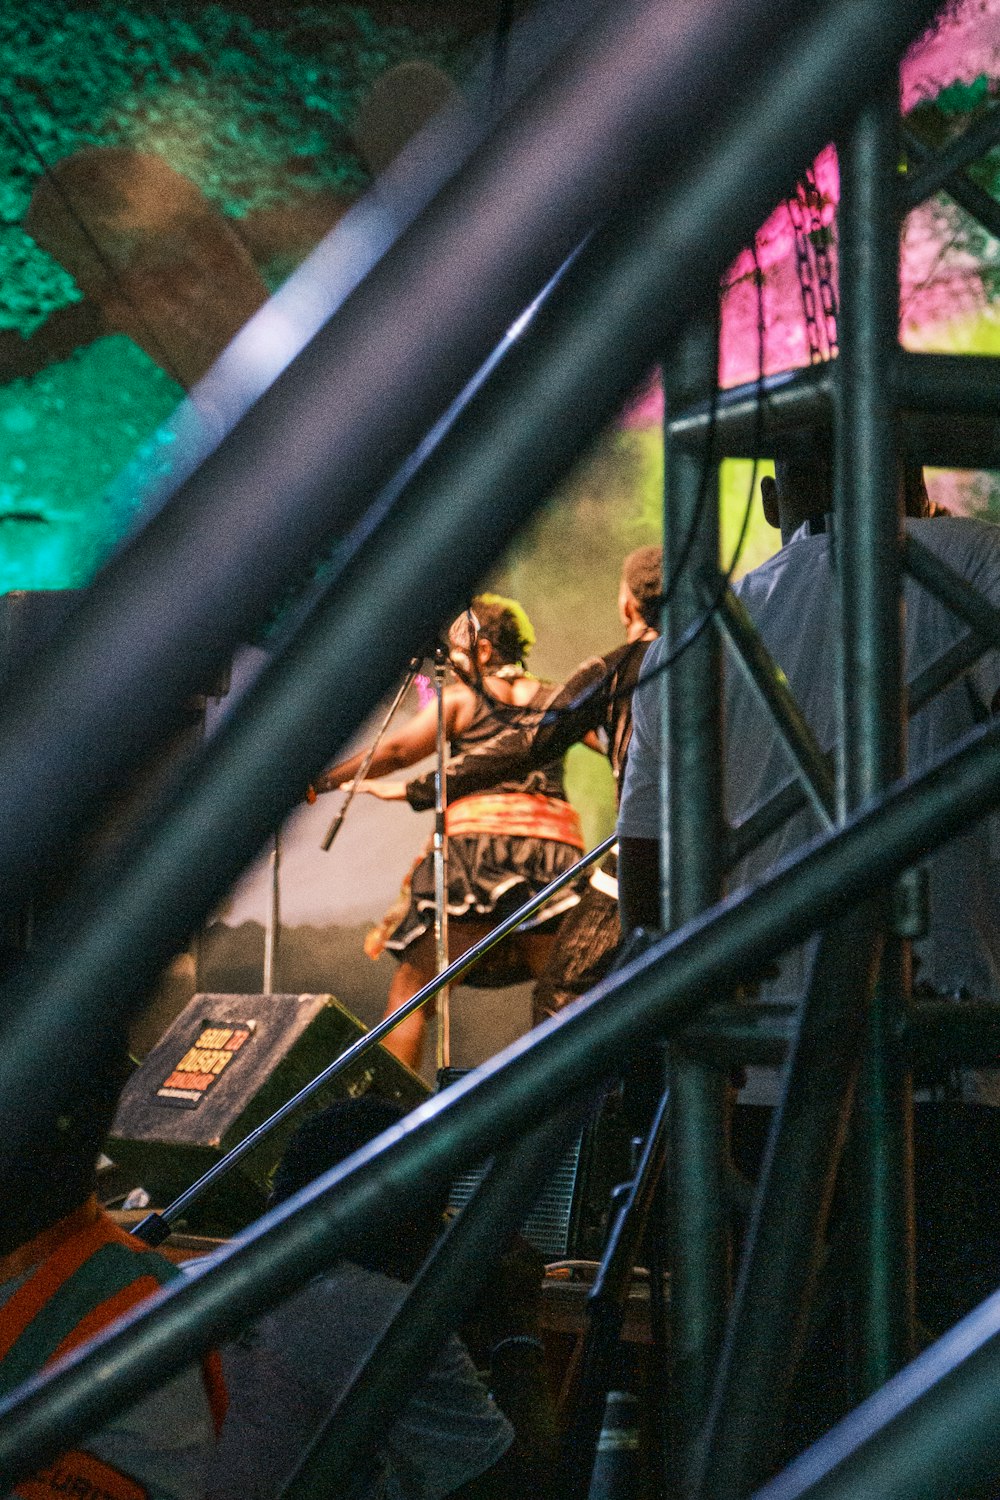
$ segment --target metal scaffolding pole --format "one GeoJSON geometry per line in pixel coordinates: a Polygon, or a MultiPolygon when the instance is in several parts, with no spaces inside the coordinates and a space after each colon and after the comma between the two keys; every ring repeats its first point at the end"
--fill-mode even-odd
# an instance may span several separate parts
{"type": "Polygon", "coordinates": [[[751,1500],[855,1500],[877,1496],[879,1500],[955,1500],[955,1496],[995,1494],[1000,1476],[996,1421],[996,1393],[1000,1379],[1000,1295],[993,1295],[761,1489],[751,1500]]]}
{"type": "Polygon", "coordinates": [[[748,611],[731,589],[727,589],[716,609],[717,627],[731,647],[737,664],[743,672],[762,706],[769,715],[798,772],[803,791],[824,827],[835,827],[836,801],[834,781],[827,757],[819,747],[783,673],[773,660],[748,611]]]}
{"type": "MultiPolygon", "coordinates": [[[[836,372],[835,477],[835,540],[842,645],[838,664],[841,724],[838,790],[842,814],[867,804],[902,774],[905,764],[905,714],[901,569],[901,480],[891,393],[883,374],[898,345],[898,238],[895,204],[897,108],[895,88],[864,108],[841,149],[840,266],[840,353],[836,372]]],[[[913,1274],[912,1084],[909,1068],[896,1040],[909,1003],[909,948],[905,940],[888,935],[870,1014],[868,1043],[857,1095],[854,1162],[859,1188],[858,1216],[859,1377],[865,1393],[877,1389],[912,1352],[913,1274]]]]}
{"type": "Polygon", "coordinates": [[[858,1072],[864,1016],[874,985],[881,942],[878,910],[865,904],[827,929],[820,944],[809,986],[797,1019],[789,1063],[761,1171],[708,1424],[700,1451],[699,1500],[738,1500],[768,1471],[778,1445],[823,1246],[832,1194],[858,1072]]]}
{"type": "MultiPolygon", "coordinates": [[[[652,347],[664,348],[697,303],[684,279],[731,253],[741,228],[819,129],[795,119],[822,122],[850,108],[907,14],[924,14],[928,7],[831,5],[815,20],[788,2],[739,19],[766,28],[774,46],[773,96],[756,124],[785,150],[743,190],[740,177],[753,157],[749,107],[711,120],[716,158],[697,193],[683,175],[671,179],[659,203],[630,205],[628,219],[595,238],[550,316],[563,316],[559,356],[543,340],[499,380],[493,407],[472,407],[444,455],[391,495],[344,562],[337,591],[250,700],[244,719],[222,735],[162,806],[151,837],[134,842],[121,866],[68,911],[13,987],[0,1050],[0,1117],[8,1144],[33,1126],[25,1102],[36,1090],[43,1114],[52,1105],[79,1037],[85,1037],[77,1067],[106,1035],[85,1023],[106,1013],[109,1025],[125,1014],[145,976],[216,893],[322,758],[320,720],[340,733],[409,655],[414,641],[503,542],[571,455],[587,418],[606,416],[652,347]],[[224,777],[262,785],[274,774],[237,839],[224,777]],[[483,503],[534,465],[524,498],[495,512],[496,534],[479,538],[483,503]],[[232,841],[188,891],[177,875],[194,849],[215,850],[232,841]],[[383,621],[380,611],[390,589],[415,601],[412,618],[383,621]],[[62,1072],[44,1080],[38,1036],[56,1041],[62,1072]],[[594,332],[599,287],[618,318],[594,332]],[[817,55],[810,63],[796,53],[808,24],[817,55]],[[261,737],[260,725],[289,703],[294,712],[261,737]],[[462,557],[444,584],[441,559],[450,546],[462,557]],[[527,367],[541,383],[517,394],[513,388],[527,367]],[[578,419],[557,435],[551,424],[575,406],[578,419]],[[662,322],[649,317],[658,296],[662,322]]],[[[751,893],[700,918],[717,897],[723,857],[717,810],[691,757],[710,760],[691,725],[682,773],[695,804],[667,828],[679,857],[697,833],[709,846],[670,887],[672,920],[683,929],[556,1021],[398,1128],[349,1167],[329,1175],[189,1286],[167,1291],[125,1334],[111,1335],[30,1393],[0,1426],[0,1486],[163,1379],[246,1317],[273,1305],[354,1243],[387,1230],[402,1207],[459,1167],[529,1130],[553,1107],[605,1073],[628,1044],[648,1045],[727,993],[740,976],[826,920],[995,800],[1000,738],[987,727],[953,759],[751,893]]],[[[694,1332],[691,1412],[704,1403],[709,1350],[717,1346],[726,1269],[718,1164],[724,1160],[719,1100],[694,1071],[697,1088],[679,1087],[691,1150],[679,1172],[690,1204],[703,1216],[707,1266],[684,1329],[694,1332]]],[[[696,712],[717,755],[718,666],[708,705],[678,691],[677,704],[696,712]]],[[[455,373],[445,340],[438,347],[438,398],[455,373]]],[[[354,450],[346,456],[369,482],[380,466],[354,450]]],[[[711,673],[698,655],[687,686],[711,687],[711,673]]],[[[234,623],[227,605],[210,647],[220,651],[234,623]]],[[[319,463],[305,485],[315,533],[319,463]]],[[[877,798],[890,776],[878,751],[871,792],[877,798]]],[[[876,1327],[870,1344],[881,1357],[891,1340],[876,1327]]],[[[875,730],[874,697],[864,700],[867,730],[875,730]]],[[[701,11],[678,5],[669,11],[676,22],[701,11]]]]}
{"type": "MultiPolygon", "coordinates": [[[[728,1206],[724,1187],[729,1158],[726,1119],[727,1075],[671,1047],[668,1068],[670,1094],[668,1187],[671,1345],[671,1393],[668,1418],[680,1483],[708,1407],[728,1301],[729,1255],[728,1206]]],[[[677,929],[717,901],[722,891],[722,806],[721,645],[716,631],[709,627],[687,648],[662,680],[663,754],[661,794],[664,928],[677,929]]],[[[666,406],[663,578],[667,598],[663,613],[663,637],[670,651],[705,612],[705,593],[718,593],[718,466],[708,433],[700,451],[680,448],[670,437],[669,414],[679,404],[716,387],[719,330],[715,319],[695,325],[664,368],[666,406]]]]}
{"type": "MultiPolygon", "coordinates": [[[[980,356],[914,354],[899,349],[887,352],[882,381],[895,392],[902,442],[908,459],[940,467],[1000,467],[1000,430],[996,421],[995,377],[991,361],[980,356]]],[[[761,443],[767,451],[786,434],[811,427],[819,440],[831,434],[835,362],[768,376],[763,385],[761,403],[756,382],[722,392],[714,406],[704,402],[674,415],[671,431],[682,444],[697,443],[710,421],[716,428],[720,452],[730,457],[753,457],[761,443]]]]}
{"type": "Polygon", "coordinates": [[[559,1158],[586,1111],[586,1105],[568,1105],[491,1162],[487,1174],[418,1275],[407,1298],[350,1385],[313,1438],[306,1455],[282,1491],[282,1500],[320,1500],[349,1489],[351,1480],[370,1461],[399,1409],[434,1363],[445,1338],[470,1316],[490,1281],[514,1231],[532,1207],[555,1159],[559,1158]]]}
{"type": "MultiPolygon", "coordinates": [[[[750,111],[755,90],[737,62],[753,44],[778,60],[812,31],[807,0],[718,0],[708,8],[651,0],[622,0],[605,6],[399,239],[201,466],[106,567],[59,638],[32,662],[32,674],[6,696],[0,721],[0,899],[16,910],[46,866],[100,819],[126,768],[153,749],[181,703],[259,627],[329,548],[348,533],[567,256],[611,214],[657,183],[679,180],[685,142],[714,137],[725,112],[750,111]],[[52,816],[52,785],[63,792],[58,817],[52,816]]],[[[932,8],[923,0],[896,0],[895,15],[874,47],[883,64],[932,8]]],[[[844,63],[860,87],[875,65],[867,56],[844,63]]],[[[830,99],[827,118],[847,106],[830,99]]]]}
{"type": "MultiPolygon", "coordinates": [[[[9,1485],[101,1424],[110,1413],[159,1385],[240,1326],[278,1303],[337,1258],[387,1233],[400,1213],[426,1203],[440,1181],[532,1129],[559,1104],[618,1068],[623,1045],[642,1046],[684,1024],[740,978],[749,964],[763,964],[871,892],[878,892],[895,873],[993,810],[1000,799],[1000,724],[992,722],[974,730],[950,756],[796,857],[756,888],[728,901],[659,942],[585,997],[427,1104],[369,1146],[245,1232],[227,1252],[186,1282],[170,1284],[137,1314],[0,1405],[0,1485],[9,1485]]],[[[994,1388],[974,1373],[972,1387],[988,1400],[993,1473],[1000,1468],[995,1442],[994,1388]]]]}
{"type": "MultiPolygon", "coordinates": [[[[63,909],[58,930],[11,982],[0,1022],[0,1118],[10,1149],[62,1110],[60,1095],[74,1075],[58,1076],[48,1062],[56,1050],[83,1068],[106,1047],[108,1027],[134,1007],[165,961],[221,897],[317,771],[395,683],[417,645],[453,613],[514,532],[565,471],[590,431],[612,415],[627,392],[705,299],[704,274],[718,275],[803,161],[823,143],[825,128],[867,93],[874,68],[891,66],[908,28],[927,12],[912,0],[874,14],[848,0],[837,0],[809,18],[808,34],[781,35],[771,56],[773,89],[741,99],[722,92],[709,155],[697,175],[673,174],[651,202],[631,202],[626,222],[613,221],[581,254],[521,342],[516,343],[437,449],[382,506],[341,566],[334,591],[190,768],[143,835],[110,871],[87,870],[73,906],[63,909]],[[385,610],[386,598],[407,599],[408,610],[385,610]]],[[[49,741],[44,724],[36,741],[40,760],[49,741]]],[[[159,565],[146,580],[162,582],[159,565]]]]}

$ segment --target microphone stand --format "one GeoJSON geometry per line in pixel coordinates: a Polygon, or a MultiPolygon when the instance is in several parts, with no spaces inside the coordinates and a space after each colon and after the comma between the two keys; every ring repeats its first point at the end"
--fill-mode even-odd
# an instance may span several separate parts
{"type": "Polygon", "coordinates": [[[271,859],[271,878],[269,907],[265,935],[262,986],[262,994],[269,996],[274,993],[274,976],[280,938],[280,880],[281,836],[280,831],[275,831],[271,859]]]}
{"type": "MultiPolygon", "coordinates": [[[[447,844],[445,828],[447,799],[446,768],[448,750],[444,706],[444,681],[448,656],[438,647],[434,659],[434,684],[437,706],[437,732],[435,782],[435,822],[433,844],[435,903],[434,931],[437,975],[442,975],[447,968],[449,960],[447,899],[448,893],[447,866],[447,844]]],[[[438,1075],[450,1066],[450,987],[445,985],[439,990],[437,1002],[437,1050],[436,1059],[438,1075]]]]}
{"type": "Polygon", "coordinates": [[[329,828],[321,846],[324,851],[329,850],[341,828],[360,782],[366,779],[371,764],[397,710],[422,665],[423,656],[415,656],[410,663],[405,676],[363,760],[341,807],[329,828]]]}

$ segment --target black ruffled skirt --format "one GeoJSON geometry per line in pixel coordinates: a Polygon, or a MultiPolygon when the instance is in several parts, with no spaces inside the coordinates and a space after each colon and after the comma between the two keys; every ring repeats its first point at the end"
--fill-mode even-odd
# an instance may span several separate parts
{"type": "MultiPolygon", "coordinates": [[[[486,834],[449,837],[447,907],[450,922],[477,921],[496,926],[580,859],[580,852],[575,846],[547,839],[486,834]]],[[[409,904],[401,920],[386,939],[385,947],[401,959],[413,943],[434,927],[435,906],[433,852],[427,852],[414,868],[410,878],[409,904]]],[[[481,961],[462,982],[483,987],[517,983],[531,977],[524,966],[512,961],[517,945],[504,943],[481,961]]],[[[575,884],[562,889],[516,930],[528,932],[552,930],[566,912],[576,905],[581,896],[575,884]]]]}

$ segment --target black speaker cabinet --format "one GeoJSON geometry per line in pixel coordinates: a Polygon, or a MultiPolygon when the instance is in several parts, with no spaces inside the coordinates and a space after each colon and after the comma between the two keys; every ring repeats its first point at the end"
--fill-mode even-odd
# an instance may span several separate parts
{"type": "MultiPolygon", "coordinates": [[[[151,1194],[155,1206],[164,1207],[366,1032],[364,1026],[329,995],[196,994],[127,1083],[106,1149],[116,1164],[151,1194]]],[[[290,1115],[198,1202],[187,1217],[190,1226],[206,1232],[232,1233],[263,1211],[269,1179],[287,1140],[306,1115],[338,1099],[372,1090],[411,1109],[429,1094],[421,1079],[381,1047],[375,1047],[290,1115]]]]}

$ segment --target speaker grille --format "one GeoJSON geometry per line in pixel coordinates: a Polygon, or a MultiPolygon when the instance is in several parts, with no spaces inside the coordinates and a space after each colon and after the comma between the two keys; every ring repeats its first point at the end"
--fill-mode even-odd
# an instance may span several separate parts
{"type": "MultiPolygon", "coordinates": [[[[559,1164],[541,1190],[534,1206],[521,1227],[521,1233],[548,1261],[565,1258],[570,1250],[575,1195],[580,1164],[583,1135],[582,1130],[564,1154],[559,1164]]],[[[485,1167],[481,1166],[458,1177],[452,1185],[448,1206],[458,1211],[467,1204],[485,1175],[485,1167]]]]}

